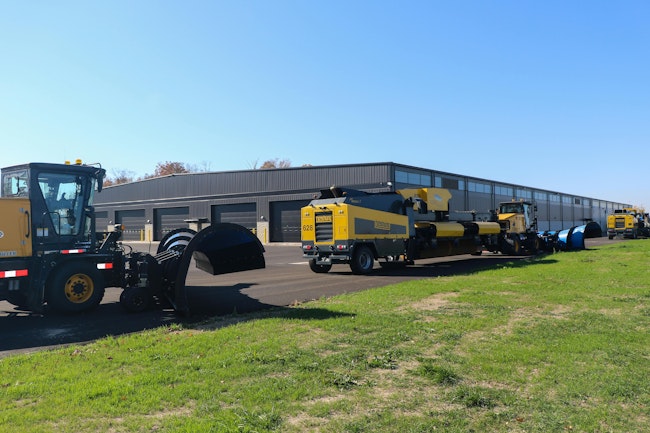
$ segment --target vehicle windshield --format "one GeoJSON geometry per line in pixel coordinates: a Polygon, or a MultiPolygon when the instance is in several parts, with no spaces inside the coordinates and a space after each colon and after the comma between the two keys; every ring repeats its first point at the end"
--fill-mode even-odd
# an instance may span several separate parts
{"type": "Polygon", "coordinates": [[[84,205],[85,188],[87,183],[85,177],[71,174],[47,173],[40,173],[38,177],[38,182],[55,230],[61,235],[74,235],[78,234],[82,228],[84,205]]]}
{"type": "Polygon", "coordinates": [[[501,204],[500,213],[504,214],[507,213],[523,213],[523,205],[520,203],[507,203],[505,204],[501,204]]]}

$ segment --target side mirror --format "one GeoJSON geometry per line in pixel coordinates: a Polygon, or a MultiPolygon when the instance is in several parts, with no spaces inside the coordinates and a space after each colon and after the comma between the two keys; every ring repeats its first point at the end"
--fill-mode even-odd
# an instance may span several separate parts
{"type": "Polygon", "coordinates": [[[105,179],[106,171],[103,169],[98,169],[96,173],[97,185],[97,192],[101,192],[103,187],[104,177],[105,179]]]}

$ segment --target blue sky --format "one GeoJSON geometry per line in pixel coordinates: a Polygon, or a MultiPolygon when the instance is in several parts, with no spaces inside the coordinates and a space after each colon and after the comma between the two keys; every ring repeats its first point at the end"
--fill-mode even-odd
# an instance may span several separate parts
{"type": "Polygon", "coordinates": [[[138,176],[153,172],[158,162],[177,161],[216,171],[248,169],[270,159],[289,159],[293,166],[341,164],[388,161],[650,207],[648,173],[650,155],[650,1],[326,1],[61,1],[2,2],[0,9],[0,136],[3,166],[35,161],[56,162],[81,158],[86,162],[100,162],[110,175],[124,170],[138,176]]]}

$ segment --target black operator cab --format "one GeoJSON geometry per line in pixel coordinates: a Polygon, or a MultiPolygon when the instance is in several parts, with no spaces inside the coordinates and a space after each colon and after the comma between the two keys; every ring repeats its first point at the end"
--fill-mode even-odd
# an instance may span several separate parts
{"type": "Polygon", "coordinates": [[[33,236],[33,245],[36,250],[52,248],[71,247],[81,244],[95,244],[95,234],[93,201],[95,191],[100,191],[105,173],[105,170],[97,166],[84,165],[78,160],[76,164],[31,163],[1,169],[2,185],[2,198],[28,198],[31,206],[31,232],[33,236]]]}

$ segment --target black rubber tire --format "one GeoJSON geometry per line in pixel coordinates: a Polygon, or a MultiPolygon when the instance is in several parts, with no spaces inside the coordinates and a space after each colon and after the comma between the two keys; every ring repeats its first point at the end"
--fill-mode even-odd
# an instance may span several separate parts
{"type": "Polygon", "coordinates": [[[374,257],[372,252],[370,248],[364,245],[356,247],[350,266],[353,274],[363,275],[368,274],[373,270],[374,262],[374,257]]]}
{"type": "Polygon", "coordinates": [[[541,248],[540,243],[540,241],[538,237],[533,238],[529,240],[528,244],[526,249],[529,254],[538,254],[541,248]]]}
{"type": "Polygon", "coordinates": [[[76,313],[89,310],[98,306],[103,298],[105,290],[103,281],[101,275],[94,264],[87,262],[81,262],[77,261],[68,263],[53,272],[46,286],[46,301],[54,310],[64,313],[76,313]]]}
{"type": "Polygon", "coordinates": [[[316,263],[316,259],[310,259],[309,261],[309,265],[311,270],[316,273],[326,273],[330,271],[332,266],[331,264],[327,265],[323,265],[319,264],[316,263]]]}
{"type": "Polygon", "coordinates": [[[521,243],[517,236],[513,236],[505,239],[502,245],[502,253],[508,255],[520,255],[522,251],[521,250],[521,243]]]}
{"type": "Polygon", "coordinates": [[[152,296],[146,288],[138,287],[132,287],[124,290],[123,291],[120,296],[120,303],[125,310],[132,313],[139,313],[145,311],[152,304],[153,298],[152,296]]]}

